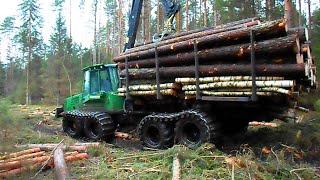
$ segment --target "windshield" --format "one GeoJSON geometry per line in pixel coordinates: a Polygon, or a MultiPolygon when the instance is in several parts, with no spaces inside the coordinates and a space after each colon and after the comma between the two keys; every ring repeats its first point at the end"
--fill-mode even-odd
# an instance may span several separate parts
{"type": "Polygon", "coordinates": [[[105,70],[101,70],[100,73],[100,87],[101,91],[106,91],[104,92],[112,91],[112,87],[109,74],[107,69],[103,69],[105,70]]]}
{"type": "Polygon", "coordinates": [[[112,87],[111,80],[110,75],[108,69],[106,68],[107,69],[95,70],[89,70],[85,72],[84,89],[84,93],[89,94],[96,94],[101,91],[103,91],[108,92],[113,90],[112,87]]]}
{"type": "Polygon", "coordinates": [[[90,71],[90,94],[95,94],[95,93],[99,92],[99,71],[90,71]]]}

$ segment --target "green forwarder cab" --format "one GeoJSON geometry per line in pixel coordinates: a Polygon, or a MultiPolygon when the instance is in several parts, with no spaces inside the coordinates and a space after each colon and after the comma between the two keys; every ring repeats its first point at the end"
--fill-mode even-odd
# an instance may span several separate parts
{"type": "Polygon", "coordinates": [[[57,108],[57,116],[63,116],[63,128],[66,133],[73,137],[81,137],[85,132],[85,136],[95,140],[109,137],[114,135],[115,125],[111,117],[112,114],[123,114],[123,108],[124,98],[117,95],[117,89],[119,88],[120,84],[117,66],[116,64],[106,64],[108,65],[99,64],[93,66],[87,67],[83,69],[84,75],[83,89],[82,93],[74,95],[65,99],[64,103],[62,108],[57,108]]]}

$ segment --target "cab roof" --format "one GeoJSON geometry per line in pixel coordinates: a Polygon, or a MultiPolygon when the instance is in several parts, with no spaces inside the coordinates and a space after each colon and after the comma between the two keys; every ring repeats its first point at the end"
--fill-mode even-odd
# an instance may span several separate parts
{"type": "Polygon", "coordinates": [[[90,70],[101,69],[111,67],[117,67],[117,64],[94,64],[96,65],[89,66],[82,69],[82,71],[86,71],[90,70]]]}

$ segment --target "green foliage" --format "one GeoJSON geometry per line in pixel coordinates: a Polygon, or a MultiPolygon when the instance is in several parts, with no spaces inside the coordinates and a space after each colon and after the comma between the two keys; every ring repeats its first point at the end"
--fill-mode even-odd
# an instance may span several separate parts
{"type": "Polygon", "coordinates": [[[11,16],[7,16],[9,17],[6,17],[2,23],[0,25],[0,31],[1,33],[6,35],[10,33],[14,30],[14,24],[15,18],[11,16]]]}
{"type": "MultiPolygon", "coordinates": [[[[315,11],[314,10],[313,16],[312,38],[312,46],[313,52],[316,57],[316,65],[318,70],[320,67],[320,9],[319,9],[315,11]]],[[[317,77],[319,80],[320,76],[319,71],[317,71],[317,77]]]]}
{"type": "Polygon", "coordinates": [[[318,112],[320,112],[320,99],[318,99],[314,104],[315,110],[318,112]]]}
{"type": "Polygon", "coordinates": [[[0,99],[0,120],[1,124],[5,123],[9,123],[10,119],[10,111],[9,113],[11,102],[9,100],[5,99],[0,99]]]}

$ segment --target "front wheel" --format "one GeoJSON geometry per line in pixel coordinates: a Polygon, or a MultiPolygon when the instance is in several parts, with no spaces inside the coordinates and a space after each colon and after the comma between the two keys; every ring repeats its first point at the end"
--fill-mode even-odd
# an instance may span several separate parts
{"type": "Polygon", "coordinates": [[[109,115],[105,113],[91,113],[84,121],[84,132],[87,138],[91,139],[92,140],[104,140],[109,141],[113,139],[115,130],[115,125],[113,121],[109,115]]]}
{"type": "Polygon", "coordinates": [[[144,146],[155,149],[166,149],[172,146],[173,144],[173,127],[167,122],[162,122],[150,117],[145,117],[140,123],[138,129],[140,140],[144,146]]]}
{"type": "Polygon", "coordinates": [[[67,117],[63,117],[62,123],[63,131],[68,135],[74,138],[80,138],[82,136],[83,132],[83,128],[82,121],[76,118],[77,117],[65,116],[67,117]]]}

